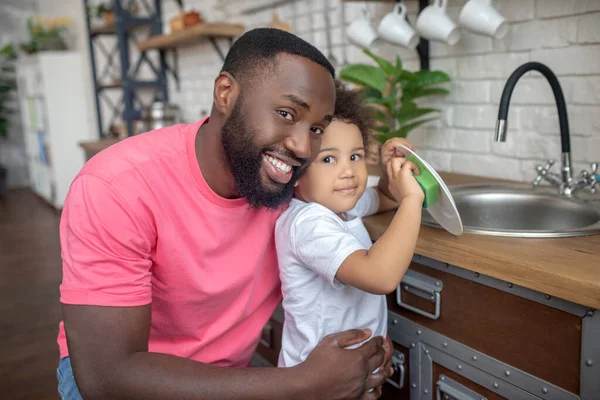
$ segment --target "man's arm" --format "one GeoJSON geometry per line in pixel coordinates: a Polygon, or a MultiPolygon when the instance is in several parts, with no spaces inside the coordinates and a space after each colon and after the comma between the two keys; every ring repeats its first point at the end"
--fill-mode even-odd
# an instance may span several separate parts
{"type": "Polygon", "coordinates": [[[369,373],[384,363],[383,341],[381,337],[374,338],[359,348],[351,350],[342,348],[365,340],[371,334],[356,330],[328,336],[315,349],[304,363],[288,368],[230,368],[213,366],[170,355],[148,352],[148,342],[151,312],[149,305],[138,307],[105,307],[68,305],[64,304],[63,312],[68,344],[76,382],[83,397],[87,399],[163,399],[167,398],[188,399],[301,399],[354,399],[362,395],[361,399],[377,399],[379,391],[365,394],[366,389],[382,385],[391,374],[389,369],[385,369],[376,374],[369,373]]]}

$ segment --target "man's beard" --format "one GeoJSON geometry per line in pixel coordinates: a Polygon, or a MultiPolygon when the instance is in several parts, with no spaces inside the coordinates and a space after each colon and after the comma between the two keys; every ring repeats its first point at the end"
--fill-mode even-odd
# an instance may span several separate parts
{"type": "Polygon", "coordinates": [[[253,140],[258,134],[252,131],[242,110],[242,96],[240,95],[237,100],[232,113],[226,121],[222,129],[222,144],[225,155],[233,176],[235,187],[239,195],[247,199],[250,205],[254,207],[264,207],[275,209],[291,199],[294,192],[294,184],[305,171],[307,162],[296,157],[291,152],[271,147],[263,148],[256,144],[253,140]],[[265,185],[261,176],[261,171],[263,160],[263,154],[266,150],[283,155],[301,162],[302,166],[293,168],[293,173],[289,182],[283,185],[272,183],[280,187],[269,187],[265,185]]]}

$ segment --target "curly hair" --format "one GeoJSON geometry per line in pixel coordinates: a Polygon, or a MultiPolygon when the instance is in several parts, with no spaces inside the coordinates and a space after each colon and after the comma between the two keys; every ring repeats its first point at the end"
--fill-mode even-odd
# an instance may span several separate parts
{"type": "Polygon", "coordinates": [[[335,105],[334,118],[346,123],[356,125],[360,131],[362,136],[364,147],[368,148],[371,138],[371,134],[375,121],[373,110],[367,106],[363,104],[364,95],[362,91],[349,88],[344,82],[337,79],[335,80],[336,96],[336,101],[335,105]]]}

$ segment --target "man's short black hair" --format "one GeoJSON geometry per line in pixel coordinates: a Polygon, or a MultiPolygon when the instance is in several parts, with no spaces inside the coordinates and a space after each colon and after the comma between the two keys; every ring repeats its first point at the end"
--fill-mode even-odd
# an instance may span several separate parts
{"type": "Polygon", "coordinates": [[[336,97],[335,109],[333,118],[346,123],[356,125],[360,131],[362,136],[364,146],[368,149],[375,121],[374,116],[374,111],[368,106],[363,103],[364,97],[362,90],[352,89],[343,82],[335,79],[336,97]]]}
{"type": "Polygon", "coordinates": [[[282,30],[271,28],[256,28],[245,33],[236,40],[228,52],[221,71],[228,72],[236,79],[243,79],[256,76],[258,72],[264,72],[265,68],[272,64],[279,53],[285,53],[302,56],[315,62],[326,68],[335,79],[335,69],[322,53],[312,45],[294,34],[282,30]]]}

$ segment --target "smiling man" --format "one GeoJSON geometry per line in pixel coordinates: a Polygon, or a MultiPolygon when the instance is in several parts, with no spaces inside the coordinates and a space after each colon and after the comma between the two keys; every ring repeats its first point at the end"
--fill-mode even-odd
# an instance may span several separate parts
{"type": "Polygon", "coordinates": [[[326,337],[304,362],[292,368],[247,368],[262,328],[282,298],[274,242],[274,223],[293,194],[293,186],[319,148],[321,135],[331,120],[335,101],[334,70],[323,55],[311,45],[287,32],[260,28],[247,32],[234,43],[215,82],[211,117],[190,125],[177,125],[123,140],[91,159],[73,182],[61,217],[63,280],[60,289],[64,320],[58,336],[61,358],[58,370],[59,390],[64,399],[105,399],[317,399],[376,398],[378,391],[367,393],[369,389],[381,385],[390,374],[388,367],[373,375],[369,373],[384,362],[382,338],[373,338],[357,349],[343,349],[370,337],[369,332],[349,331],[326,337]]]}

